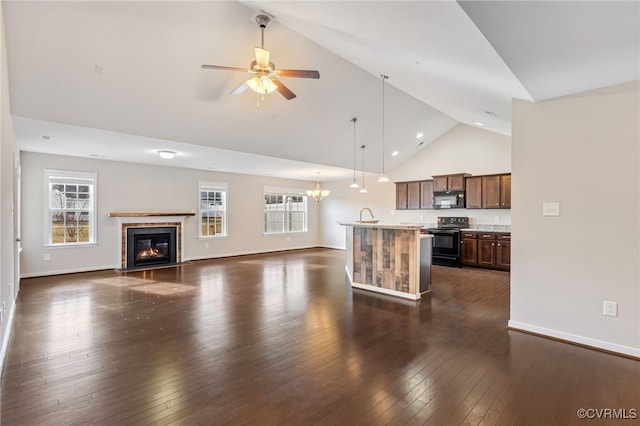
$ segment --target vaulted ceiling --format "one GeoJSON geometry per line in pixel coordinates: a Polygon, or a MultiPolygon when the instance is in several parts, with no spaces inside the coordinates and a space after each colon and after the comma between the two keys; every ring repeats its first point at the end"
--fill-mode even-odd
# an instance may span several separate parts
{"type": "MultiPolygon", "coordinates": [[[[640,78],[640,3],[636,1],[517,1],[347,1],[141,2],[3,1],[12,111],[19,148],[28,151],[314,180],[318,170],[323,180],[349,177],[354,163],[354,147],[363,145],[366,171],[380,173],[384,148],[386,170],[392,169],[461,122],[503,134],[510,134],[512,98],[541,101],[640,78]],[[277,68],[320,70],[320,80],[287,78],[281,80],[298,96],[290,101],[274,92],[259,101],[251,90],[235,97],[228,94],[248,76],[239,72],[201,69],[202,63],[247,68],[261,39],[255,15],[266,12],[275,18],[265,30],[265,46],[277,68]],[[176,150],[178,156],[169,162],[155,155],[158,149],[176,150]],[[382,104],[382,74],[389,75],[382,104]],[[385,115],[383,140],[382,111],[385,115]]],[[[362,169],[362,152],[358,147],[357,168],[362,169]]]]}

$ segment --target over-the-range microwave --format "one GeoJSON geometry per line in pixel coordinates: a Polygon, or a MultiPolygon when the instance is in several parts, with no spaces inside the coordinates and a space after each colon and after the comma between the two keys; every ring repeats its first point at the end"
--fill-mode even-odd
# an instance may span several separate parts
{"type": "Polygon", "coordinates": [[[433,204],[434,209],[465,208],[464,191],[455,192],[441,193],[434,193],[433,204]]]}

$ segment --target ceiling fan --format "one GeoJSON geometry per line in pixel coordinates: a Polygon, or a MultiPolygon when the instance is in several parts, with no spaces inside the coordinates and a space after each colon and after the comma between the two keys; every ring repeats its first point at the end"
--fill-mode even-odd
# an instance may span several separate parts
{"type": "Polygon", "coordinates": [[[249,88],[258,94],[263,96],[276,90],[287,99],[290,100],[297,96],[279,80],[279,77],[310,78],[320,79],[319,71],[313,70],[304,70],[276,69],[274,64],[269,61],[269,51],[264,48],[264,30],[271,20],[268,15],[257,15],[255,19],[261,29],[261,47],[255,47],[255,61],[252,61],[249,69],[203,64],[202,69],[214,69],[247,72],[253,76],[229,93],[232,95],[239,95],[249,88]]]}

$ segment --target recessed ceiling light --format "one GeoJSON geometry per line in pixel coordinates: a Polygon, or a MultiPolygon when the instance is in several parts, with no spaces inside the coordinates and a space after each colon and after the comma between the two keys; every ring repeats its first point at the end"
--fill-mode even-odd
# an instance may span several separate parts
{"type": "Polygon", "coordinates": [[[397,156],[399,153],[399,151],[395,150],[397,151],[393,151],[391,155],[393,156],[397,156]]]}
{"type": "Polygon", "coordinates": [[[176,152],[172,151],[164,150],[158,150],[157,152],[160,157],[164,159],[172,159],[176,156],[176,152]]]}
{"type": "Polygon", "coordinates": [[[476,121],[474,124],[481,127],[484,125],[483,123],[479,122],[476,121]]]}
{"type": "Polygon", "coordinates": [[[416,138],[420,138],[424,136],[425,135],[421,132],[417,134],[416,137],[416,138]]]}

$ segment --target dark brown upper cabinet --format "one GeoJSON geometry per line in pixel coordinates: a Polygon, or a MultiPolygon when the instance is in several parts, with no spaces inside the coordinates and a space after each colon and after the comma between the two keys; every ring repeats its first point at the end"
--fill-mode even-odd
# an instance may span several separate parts
{"type": "Polygon", "coordinates": [[[498,175],[482,176],[482,208],[491,209],[503,209],[511,207],[511,174],[505,174],[503,175],[498,175]]]}
{"type": "Polygon", "coordinates": [[[433,176],[434,188],[433,187],[434,192],[461,191],[465,191],[465,177],[470,175],[466,173],[461,173],[459,174],[445,175],[433,176]]]}
{"type": "Polygon", "coordinates": [[[414,181],[412,182],[400,182],[396,183],[396,209],[400,210],[413,209],[421,209],[421,181],[414,181]]]}
{"type": "Polygon", "coordinates": [[[396,190],[396,209],[400,210],[404,210],[408,208],[408,182],[399,182],[395,184],[396,190]]]}
{"type": "Polygon", "coordinates": [[[433,184],[434,184],[433,180],[429,180],[425,181],[420,181],[420,197],[421,195],[420,208],[423,209],[433,209],[433,184]]]}
{"type": "Polygon", "coordinates": [[[467,177],[466,180],[465,208],[472,209],[478,209],[482,208],[482,176],[475,176],[473,177],[467,177]]]}
{"type": "Polygon", "coordinates": [[[407,209],[420,209],[420,184],[419,180],[414,182],[408,182],[407,189],[407,209]]]}

